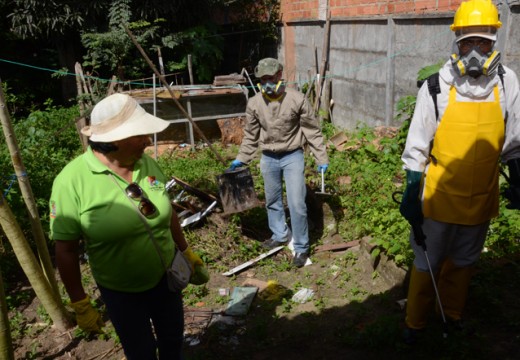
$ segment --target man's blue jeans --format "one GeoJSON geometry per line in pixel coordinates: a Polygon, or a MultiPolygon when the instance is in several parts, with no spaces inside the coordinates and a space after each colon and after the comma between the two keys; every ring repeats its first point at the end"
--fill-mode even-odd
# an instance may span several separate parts
{"type": "Polygon", "coordinates": [[[294,151],[285,153],[275,153],[264,151],[261,158],[260,165],[261,171],[264,181],[264,187],[269,226],[273,234],[271,239],[282,242],[288,240],[289,230],[286,223],[283,201],[283,187],[282,178],[285,182],[286,188],[287,201],[289,208],[293,242],[295,252],[300,253],[308,253],[309,249],[309,239],[308,234],[307,211],[305,200],[306,194],[306,190],[304,172],[305,165],[303,151],[299,149],[294,151]]]}
{"type": "Polygon", "coordinates": [[[158,351],[160,360],[183,360],[182,351],[184,327],[184,318],[181,292],[169,292],[165,275],[156,287],[143,292],[129,293],[110,290],[98,285],[110,319],[122,344],[127,360],[156,360],[158,351]]]}

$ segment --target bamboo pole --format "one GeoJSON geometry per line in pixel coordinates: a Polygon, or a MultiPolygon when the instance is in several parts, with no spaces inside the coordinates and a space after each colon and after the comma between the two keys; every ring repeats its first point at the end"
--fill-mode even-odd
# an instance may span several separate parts
{"type": "Polygon", "coordinates": [[[14,355],[12,343],[12,339],[10,331],[10,325],[8,315],[8,308],[5,296],[5,292],[3,282],[1,271],[0,272],[0,359],[10,360],[14,360],[14,355]]]}
{"type": "Polygon", "coordinates": [[[61,299],[56,297],[39,264],[31,248],[27,242],[10,208],[5,200],[0,197],[0,226],[9,240],[15,254],[21,266],[37,296],[52,320],[54,325],[58,330],[63,331],[73,326],[72,325],[61,299]]]}
{"type": "Polygon", "coordinates": [[[176,105],[182,113],[190,122],[199,135],[208,145],[210,149],[215,155],[219,161],[221,161],[224,165],[228,165],[225,161],[215,149],[209,141],[193,119],[184,108],[175,95],[172,89],[166,81],[164,76],[162,76],[141,46],[140,46],[132,32],[129,30],[127,26],[123,24],[122,25],[132,41],[139,51],[147,63],[168,91],[172,99],[176,105]]]}
{"type": "Polygon", "coordinates": [[[11,157],[12,162],[24,201],[27,207],[33,235],[37,248],[41,264],[48,283],[53,291],[55,297],[61,301],[53,267],[50,257],[49,252],[34,197],[26,171],[25,167],[22,160],[17,142],[7,109],[5,98],[3,92],[1,78],[0,81],[0,121],[2,124],[3,130],[11,157]]]}
{"type": "Polygon", "coordinates": [[[76,80],[76,84],[78,96],[78,100],[80,113],[80,118],[76,122],[76,129],[79,136],[82,147],[85,152],[88,146],[88,138],[80,132],[80,129],[87,125],[85,115],[86,110],[85,107],[85,103],[84,94],[82,86],[82,73],[81,66],[77,61],[75,65],[76,80]]]}

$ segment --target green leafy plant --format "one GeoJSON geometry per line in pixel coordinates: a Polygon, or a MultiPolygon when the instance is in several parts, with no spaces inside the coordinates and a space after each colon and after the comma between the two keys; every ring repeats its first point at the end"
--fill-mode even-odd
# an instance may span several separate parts
{"type": "Polygon", "coordinates": [[[441,60],[435,64],[426,66],[426,67],[421,68],[418,72],[417,81],[421,81],[426,79],[433,74],[438,72],[441,69],[445,62],[445,60],[441,60]]]}

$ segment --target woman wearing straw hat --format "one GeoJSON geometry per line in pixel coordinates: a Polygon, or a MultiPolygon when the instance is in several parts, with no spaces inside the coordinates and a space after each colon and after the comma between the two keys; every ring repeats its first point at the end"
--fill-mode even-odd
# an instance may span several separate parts
{"type": "Polygon", "coordinates": [[[56,264],[76,315],[78,326],[88,332],[102,333],[103,320],[92,304],[82,285],[79,258],[79,242],[83,240],[91,270],[110,318],[119,337],[127,360],[157,359],[157,351],[160,359],[182,359],[184,318],[181,291],[173,292],[168,288],[165,270],[172,262],[176,247],[183,252],[194,268],[201,268],[203,264],[200,258],[191,251],[183,235],[176,213],[172,209],[165,187],[166,178],[155,161],[143,152],[150,143],[149,134],[164,131],[170,123],[149,114],[129,95],[115,94],[100,101],[91,112],[91,125],[81,130],[89,139],[89,147],[86,152],[68,164],[55,179],[50,200],[51,237],[56,243],[56,264]]]}

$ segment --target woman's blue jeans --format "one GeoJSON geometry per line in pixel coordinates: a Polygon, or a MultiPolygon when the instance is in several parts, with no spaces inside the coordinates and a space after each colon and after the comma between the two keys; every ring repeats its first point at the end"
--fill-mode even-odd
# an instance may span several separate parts
{"type": "Polygon", "coordinates": [[[182,352],[184,324],[184,317],[181,292],[169,292],[165,275],[156,287],[146,291],[137,293],[130,293],[111,290],[98,285],[110,319],[119,337],[127,360],[154,360],[158,358],[162,360],[183,360],[182,352]],[[157,358],[157,349],[160,354],[157,358]]]}
{"type": "Polygon", "coordinates": [[[282,242],[292,239],[288,238],[290,233],[286,223],[283,201],[283,185],[282,178],[285,182],[285,185],[288,205],[290,213],[290,219],[294,249],[298,253],[308,253],[309,249],[309,242],[307,216],[307,209],[305,201],[306,195],[306,189],[304,171],[305,165],[303,151],[300,149],[294,151],[283,153],[275,153],[264,151],[261,158],[260,163],[261,172],[264,180],[264,187],[269,227],[273,234],[271,239],[282,242]]]}

